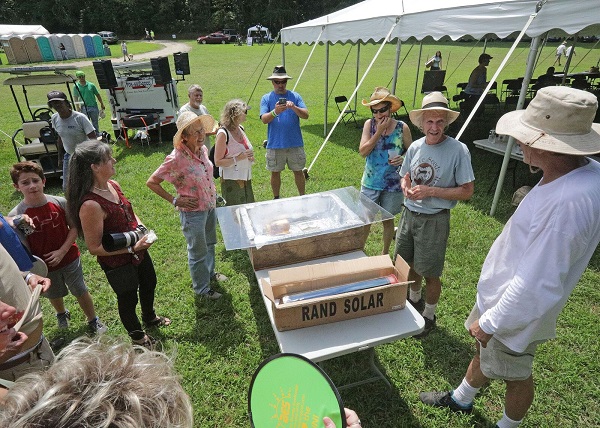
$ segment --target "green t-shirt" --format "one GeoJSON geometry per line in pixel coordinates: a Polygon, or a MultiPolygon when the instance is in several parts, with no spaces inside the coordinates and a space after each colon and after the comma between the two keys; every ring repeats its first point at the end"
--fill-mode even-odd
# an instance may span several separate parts
{"type": "Polygon", "coordinates": [[[85,106],[92,107],[98,107],[96,99],[96,94],[100,94],[94,84],[86,81],[86,85],[82,85],[77,81],[75,85],[74,96],[76,100],[80,100],[84,102],[85,106]]]}

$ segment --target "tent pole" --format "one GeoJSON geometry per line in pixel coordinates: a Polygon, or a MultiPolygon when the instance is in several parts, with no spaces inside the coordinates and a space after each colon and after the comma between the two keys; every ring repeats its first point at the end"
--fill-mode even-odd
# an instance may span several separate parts
{"type": "Polygon", "coordinates": [[[577,40],[577,34],[574,35],[574,39],[573,44],[571,47],[569,56],[567,58],[564,69],[563,76],[562,85],[564,86],[566,82],[566,78],[569,71],[571,61],[575,51],[575,48],[577,40]]]}
{"type": "Polygon", "coordinates": [[[395,64],[393,78],[392,87],[392,91],[391,89],[392,94],[396,94],[397,80],[399,64],[400,55],[401,51],[401,40],[399,36],[398,38],[396,47],[396,51],[395,64]]]}
{"type": "MultiPolygon", "coordinates": [[[[357,55],[356,68],[355,83],[355,87],[359,86],[358,85],[359,78],[360,58],[360,50],[361,44],[360,46],[360,41],[357,41],[357,55]]],[[[358,109],[357,108],[357,103],[358,97],[354,97],[354,110],[358,109]]]]}
{"type": "MultiPolygon", "coordinates": [[[[367,75],[386,44],[386,41],[390,38],[393,31],[399,23],[399,19],[397,19],[393,26],[390,29],[376,53],[374,57],[368,66],[359,83],[354,90],[335,122],[318,151],[305,173],[305,176],[311,170],[321,152],[324,148],[326,144],[331,136],[333,132],[341,120],[343,116],[343,112],[348,108],[351,102],[354,98],[367,75]]],[[[329,92],[326,89],[326,98],[329,92]]]]}
{"type": "Polygon", "coordinates": [[[282,41],[281,45],[282,49],[282,64],[285,68],[285,45],[282,41]]]}
{"type": "Polygon", "coordinates": [[[416,95],[419,78],[421,61],[422,53],[422,39],[420,42],[420,48],[419,53],[417,66],[416,79],[414,88],[413,99],[412,107],[415,108],[416,100],[416,95]]]}
{"type": "MultiPolygon", "coordinates": [[[[537,36],[531,40],[531,46],[527,61],[527,66],[519,97],[516,107],[516,110],[523,109],[528,87],[533,73],[537,52],[540,44],[541,36],[537,36]]],[[[513,147],[515,141],[513,137],[509,137],[501,168],[490,212],[492,217],[495,213],[505,177],[513,147]]]]}
{"type": "Polygon", "coordinates": [[[315,50],[324,31],[325,27],[326,26],[323,26],[319,35],[317,39],[315,40],[314,45],[299,75],[291,91],[295,91],[308,64],[315,50]]]}
{"type": "Polygon", "coordinates": [[[324,91],[325,89],[324,114],[324,136],[328,135],[327,134],[328,122],[328,85],[329,63],[329,50],[330,46],[329,42],[326,42],[325,49],[326,54],[325,67],[325,84],[324,91]]]}
{"type": "MultiPolygon", "coordinates": [[[[486,95],[502,70],[524,35],[533,20],[537,16],[537,12],[530,15],[528,20],[499,66],[493,76],[488,83],[482,94],[475,105],[455,138],[460,140],[460,138],[479,108],[485,98],[486,95]]],[[[525,93],[528,87],[529,80],[527,80],[527,85],[524,83],[525,93]]],[[[521,95],[524,95],[523,90],[521,95]]],[[[533,60],[531,65],[533,66],[533,60]]]]}

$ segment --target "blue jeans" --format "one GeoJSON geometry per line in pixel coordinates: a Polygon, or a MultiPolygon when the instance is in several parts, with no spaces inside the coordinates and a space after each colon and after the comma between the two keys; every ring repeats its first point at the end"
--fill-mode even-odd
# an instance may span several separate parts
{"type": "Polygon", "coordinates": [[[96,133],[99,133],[100,131],[98,122],[99,118],[99,108],[96,106],[82,106],[81,111],[82,113],[87,115],[92,123],[95,129],[96,133]]]}
{"type": "Polygon", "coordinates": [[[211,209],[207,211],[200,211],[188,212],[180,211],[180,219],[182,230],[187,242],[188,262],[193,287],[195,294],[205,294],[209,292],[210,288],[210,281],[215,272],[216,218],[215,209],[211,209]]]}

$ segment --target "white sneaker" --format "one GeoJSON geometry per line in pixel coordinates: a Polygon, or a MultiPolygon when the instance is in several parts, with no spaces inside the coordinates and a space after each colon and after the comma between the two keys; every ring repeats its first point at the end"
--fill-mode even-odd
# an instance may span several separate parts
{"type": "Polygon", "coordinates": [[[212,278],[214,280],[218,282],[223,282],[228,280],[229,278],[223,274],[219,273],[215,273],[212,278]]]}
{"type": "Polygon", "coordinates": [[[204,293],[200,294],[200,296],[209,300],[216,300],[222,297],[222,294],[214,290],[210,289],[209,290],[207,293],[204,293]]]}

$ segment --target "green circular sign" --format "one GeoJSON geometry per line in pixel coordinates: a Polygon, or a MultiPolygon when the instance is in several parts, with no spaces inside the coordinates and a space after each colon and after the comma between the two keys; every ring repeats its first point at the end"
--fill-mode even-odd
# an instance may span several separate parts
{"type": "Polygon", "coordinates": [[[329,416],[338,427],[345,428],[345,415],[342,401],[335,386],[323,370],[310,360],[300,355],[287,353],[282,353],[269,358],[262,362],[256,371],[251,382],[248,395],[248,407],[252,427],[259,428],[319,428],[323,426],[323,416],[329,416]]]}

